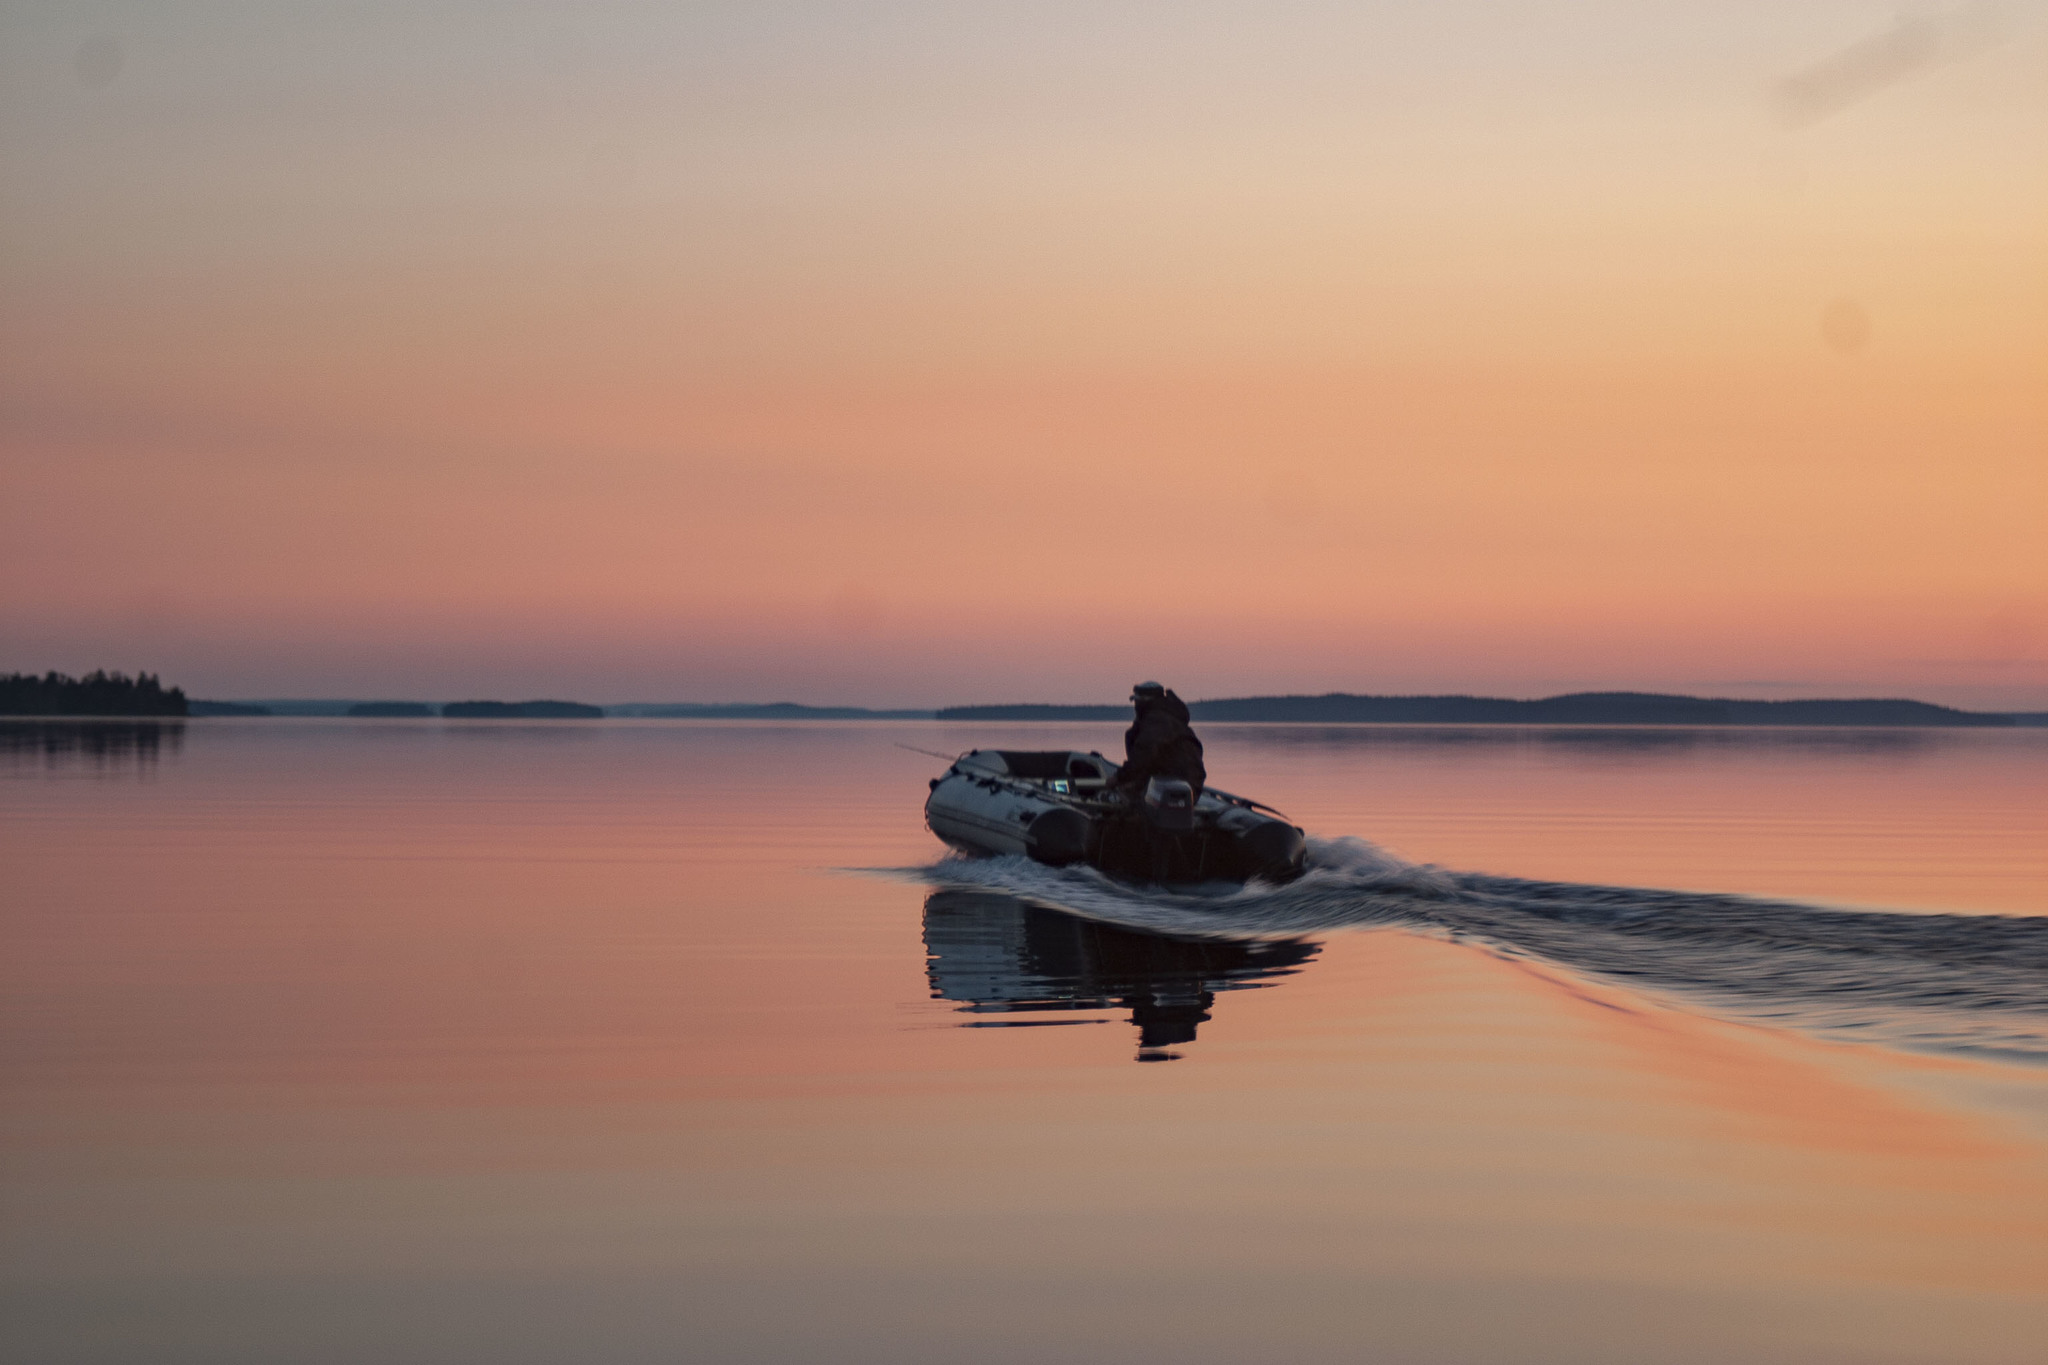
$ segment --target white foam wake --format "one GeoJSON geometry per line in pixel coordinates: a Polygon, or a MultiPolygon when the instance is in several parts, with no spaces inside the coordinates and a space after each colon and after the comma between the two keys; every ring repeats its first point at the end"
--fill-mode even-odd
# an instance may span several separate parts
{"type": "Polygon", "coordinates": [[[1361,838],[1311,838],[1306,874],[1284,886],[1257,882],[1168,889],[1122,884],[1088,868],[1051,869],[1022,858],[948,858],[910,873],[933,887],[990,892],[1128,928],[1185,938],[1252,940],[1298,938],[1345,929],[1387,927],[1463,940],[1642,988],[1682,994],[1722,1012],[1904,1046],[2048,1063],[2048,918],[1848,910],[1730,895],[1542,881],[1459,872],[1410,862],[1361,838]]]}

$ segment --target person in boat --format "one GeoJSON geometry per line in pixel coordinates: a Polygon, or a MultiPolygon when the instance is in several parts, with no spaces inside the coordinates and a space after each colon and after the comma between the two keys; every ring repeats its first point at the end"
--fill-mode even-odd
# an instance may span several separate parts
{"type": "Polygon", "coordinates": [[[1202,743],[1189,726],[1190,713],[1185,703],[1173,692],[1154,680],[1135,685],[1131,696],[1136,718],[1125,734],[1126,759],[1115,780],[1115,788],[1133,802],[1141,799],[1151,777],[1173,778],[1186,781],[1198,799],[1206,781],[1202,743]]]}

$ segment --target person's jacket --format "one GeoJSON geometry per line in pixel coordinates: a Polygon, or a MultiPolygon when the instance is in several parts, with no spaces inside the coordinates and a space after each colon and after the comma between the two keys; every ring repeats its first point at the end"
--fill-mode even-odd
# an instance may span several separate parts
{"type": "Polygon", "coordinates": [[[1188,707],[1176,694],[1169,690],[1161,697],[1138,700],[1136,718],[1125,734],[1126,761],[1118,775],[1117,785],[1141,793],[1151,776],[1185,779],[1199,794],[1206,780],[1202,743],[1190,728],[1188,707]]]}

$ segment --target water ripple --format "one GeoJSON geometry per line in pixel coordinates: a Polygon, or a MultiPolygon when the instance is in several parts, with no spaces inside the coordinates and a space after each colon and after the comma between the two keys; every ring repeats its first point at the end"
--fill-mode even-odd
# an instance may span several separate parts
{"type": "Polygon", "coordinates": [[[1050,869],[1021,858],[946,858],[913,873],[932,885],[1006,893],[1026,902],[1150,932],[1189,938],[1275,939],[1357,928],[1394,927],[1465,941],[1681,999],[1712,1012],[1905,1048],[2048,1065],[2048,918],[1855,910],[1730,895],[1531,880],[1412,865],[1364,840],[1311,840],[1310,871],[1295,883],[1171,891],[1123,885],[1089,869],[1050,869]]]}

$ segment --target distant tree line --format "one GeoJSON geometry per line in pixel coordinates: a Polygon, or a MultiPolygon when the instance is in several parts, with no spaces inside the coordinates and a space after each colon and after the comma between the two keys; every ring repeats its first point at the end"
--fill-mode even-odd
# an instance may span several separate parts
{"type": "Polygon", "coordinates": [[[452,702],[442,706],[441,715],[446,718],[487,719],[601,719],[605,713],[601,707],[556,700],[534,700],[525,702],[477,701],[452,702]]]}
{"type": "MultiPolygon", "coordinates": [[[[556,700],[538,700],[514,702],[476,700],[446,703],[438,712],[441,717],[456,719],[599,719],[605,715],[602,707],[556,700]]],[[[352,704],[345,713],[353,717],[382,718],[431,718],[437,714],[434,707],[426,703],[378,701],[352,704]]]]}
{"type": "MultiPolygon", "coordinates": [[[[1266,696],[1204,700],[1189,703],[1194,721],[1317,724],[1352,723],[1695,726],[1699,725],[1911,727],[2008,726],[2033,720],[2008,714],[1972,712],[1906,699],[1834,699],[1763,701],[1619,692],[1567,694],[1533,701],[1463,695],[1423,696],[1381,696],[1346,694],[1266,696]]],[[[1130,717],[1128,706],[1014,704],[944,708],[935,713],[940,721],[1121,721],[1130,717]]]]}
{"type": "Polygon", "coordinates": [[[187,716],[188,702],[181,688],[164,688],[156,675],[141,672],[134,677],[100,670],[78,679],[57,673],[0,675],[0,715],[113,716],[187,716]]]}

